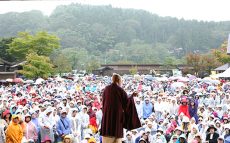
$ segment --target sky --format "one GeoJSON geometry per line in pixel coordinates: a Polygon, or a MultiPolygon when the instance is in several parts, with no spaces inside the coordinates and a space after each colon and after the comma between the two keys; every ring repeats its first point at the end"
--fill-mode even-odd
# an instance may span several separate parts
{"type": "Polygon", "coordinates": [[[50,15],[55,8],[59,5],[67,5],[73,3],[77,3],[93,5],[111,5],[117,8],[125,8],[142,9],[161,16],[168,16],[180,18],[183,18],[187,20],[194,20],[192,19],[207,21],[230,21],[230,0],[66,0],[60,1],[51,0],[49,1],[0,1],[0,14],[14,11],[15,12],[21,12],[33,10],[40,10],[46,15],[50,15]]]}

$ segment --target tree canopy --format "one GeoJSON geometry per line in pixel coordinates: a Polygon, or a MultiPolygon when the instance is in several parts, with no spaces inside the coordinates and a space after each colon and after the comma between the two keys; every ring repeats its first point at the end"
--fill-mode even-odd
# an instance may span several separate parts
{"type": "Polygon", "coordinates": [[[9,48],[8,50],[10,54],[15,56],[18,60],[24,60],[26,57],[26,55],[32,52],[33,52],[40,56],[42,55],[44,56],[48,56],[52,53],[54,49],[56,49],[60,47],[59,40],[57,36],[46,33],[48,32],[43,31],[42,32],[38,32],[34,35],[29,34],[31,33],[25,32],[19,32],[18,36],[12,40],[13,41],[9,44],[9,48]]]}
{"type": "Polygon", "coordinates": [[[49,58],[49,57],[44,56],[40,56],[36,53],[29,53],[28,55],[27,53],[26,59],[27,63],[24,65],[23,66],[23,70],[21,70],[18,72],[24,75],[28,78],[40,78],[38,77],[44,78],[48,78],[54,71],[53,65],[52,64],[49,58]]]}
{"type": "MultiPolygon", "coordinates": [[[[54,10],[50,16],[45,16],[39,11],[34,11],[19,13],[12,13],[0,14],[0,28],[1,26],[0,37],[15,37],[19,31],[29,31],[32,33],[43,30],[56,35],[60,38],[60,42],[62,49],[61,51],[65,53],[68,49],[77,53],[80,48],[84,54],[83,59],[87,59],[90,60],[89,56],[95,57],[99,63],[120,63],[124,62],[129,63],[160,63],[158,64],[168,63],[169,59],[174,59],[178,62],[183,62],[183,58],[187,54],[196,51],[199,53],[206,53],[212,49],[218,47],[227,37],[230,31],[230,22],[209,22],[193,20],[187,20],[168,17],[163,17],[141,10],[114,8],[110,6],[94,6],[75,4],[69,4],[71,5],[59,6],[54,10]]],[[[75,60],[70,65],[75,68],[80,66],[82,59],[77,56],[72,56],[70,57],[75,60]]],[[[26,52],[20,51],[22,54],[17,56],[21,58],[25,58],[26,52]]],[[[23,38],[28,38],[32,43],[31,36],[29,36],[25,34],[23,38]]],[[[30,44],[26,42],[18,45],[23,47],[23,44],[30,44]]],[[[43,55],[43,51],[37,55],[43,55]]],[[[13,53],[17,51],[13,50],[10,52],[13,53]]],[[[38,39],[42,41],[47,39],[38,39]]],[[[29,51],[22,48],[21,50],[29,51]]]]}

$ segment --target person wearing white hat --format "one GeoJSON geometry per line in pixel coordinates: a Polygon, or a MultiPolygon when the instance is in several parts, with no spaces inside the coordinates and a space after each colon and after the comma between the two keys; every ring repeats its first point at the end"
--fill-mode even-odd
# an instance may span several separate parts
{"type": "Polygon", "coordinates": [[[229,143],[224,141],[224,136],[219,136],[217,142],[218,143],[229,143]]]}
{"type": "Polygon", "coordinates": [[[132,136],[134,140],[135,141],[138,136],[139,131],[138,133],[137,129],[133,129],[135,130],[131,130],[132,136]]]}
{"type": "Polygon", "coordinates": [[[145,97],[143,105],[143,118],[146,119],[152,114],[153,106],[151,102],[150,101],[149,97],[145,97]]]}
{"type": "Polygon", "coordinates": [[[82,139],[81,143],[88,143],[88,140],[92,137],[88,134],[85,134],[83,139],[82,139]]]}
{"type": "Polygon", "coordinates": [[[126,137],[124,143],[134,143],[134,140],[131,132],[129,131],[126,133],[126,137]]]}
{"type": "Polygon", "coordinates": [[[25,121],[24,136],[24,141],[29,142],[37,142],[38,138],[38,135],[37,130],[35,126],[31,120],[32,118],[30,114],[28,112],[25,116],[25,121]]]}
{"type": "Polygon", "coordinates": [[[159,121],[162,117],[163,109],[165,108],[162,108],[162,101],[161,97],[158,97],[157,101],[154,105],[155,113],[157,121],[158,119],[159,121]]]}
{"type": "Polygon", "coordinates": [[[60,141],[63,141],[61,140],[65,137],[64,136],[71,134],[71,124],[70,120],[67,116],[67,112],[64,108],[61,112],[61,114],[60,118],[57,123],[56,126],[57,131],[58,135],[58,140],[57,138],[58,143],[60,141]]]}
{"type": "Polygon", "coordinates": [[[79,114],[81,121],[81,136],[82,140],[83,138],[87,133],[87,132],[89,125],[89,115],[87,114],[87,110],[88,108],[84,105],[82,105],[82,110],[79,114]]]}
{"type": "Polygon", "coordinates": [[[188,135],[188,141],[189,143],[192,142],[195,137],[196,134],[199,133],[198,126],[197,125],[193,125],[191,129],[191,131],[188,135]]]}
{"type": "Polygon", "coordinates": [[[41,141],[43,141],[44,140],[47,135],[51,141],[54,142],[54,131],[53,133],[54,124],[50,117],[53,110],[52,107],[48,107],[42,114],[40,118],[39,116],[40,129],[41,141]]]}
{"type": "Polygon", "coordinates": [[[70,110],[70,119],[71,123],[72,127],[71,125],[71,130],[73,137],[73,143],[78,143],[79,141],[80,139],[81,141],[81,121],[80,117],[78,113],[78,109],[76,108],[74,108],[70,110]]]}
{"type": "Polygon", "coordinates": [[[225,131],[224,132],[224,139],[225,143],[230,143],[230,124],[226,124],[224,127],[225,131]]]}
{"type": "Polygon", "coordinates": [[[173,115],[177,115],[179,107],[179,105],[177,103],[175,98],[172,98],[171,103],[169,108],[170,110],[170,114],[173,115]]]}
{"type": "Polygon", "coordinates": [[[135,103],[138,115],[139,118],[141,119],[143,116],[143,104],[142,104],[140,99],[137,97],[138,98],[134,98],[136,99],[135,103]]]}

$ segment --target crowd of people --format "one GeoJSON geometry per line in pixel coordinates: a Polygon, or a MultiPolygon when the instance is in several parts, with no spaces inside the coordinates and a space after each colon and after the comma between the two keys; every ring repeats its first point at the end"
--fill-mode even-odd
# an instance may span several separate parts
{"type": "MultiPolygon", "coordinates": [[[[72,79],[50,78],[39,83],[2,83],[0,86],[0,143],[56,143],[60,142],[67,143],[99,143],[103,141],[100,132],[102,117],[102,97],[103,89],[112,82],[110,77],[99,77],[92,75],[87,75],[80,78],[72,79]]],[[[134,99],[137,112],[142,125],[141,127],[130,131],[124,130],[123,143],[209,143],[230,143],[230,84],[224,80],[200,79],[190,75],[183,77],[178,77],[147,79],[143,76],[138,75],[134,76],[122,76],[123,82],[122,87],[129,95],[137,90],[138,94],[134,99]]]]}

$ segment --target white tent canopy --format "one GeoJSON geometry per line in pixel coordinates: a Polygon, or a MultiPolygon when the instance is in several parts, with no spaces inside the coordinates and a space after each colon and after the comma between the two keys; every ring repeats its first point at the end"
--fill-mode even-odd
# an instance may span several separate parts
{"type": "Polygon", "coordinates": [[[227,70],[222,73],[221,73],[216,76],[221,77],[225,77],[226,78],[230,77],[230,68],[227,69],[227,70]]]}

